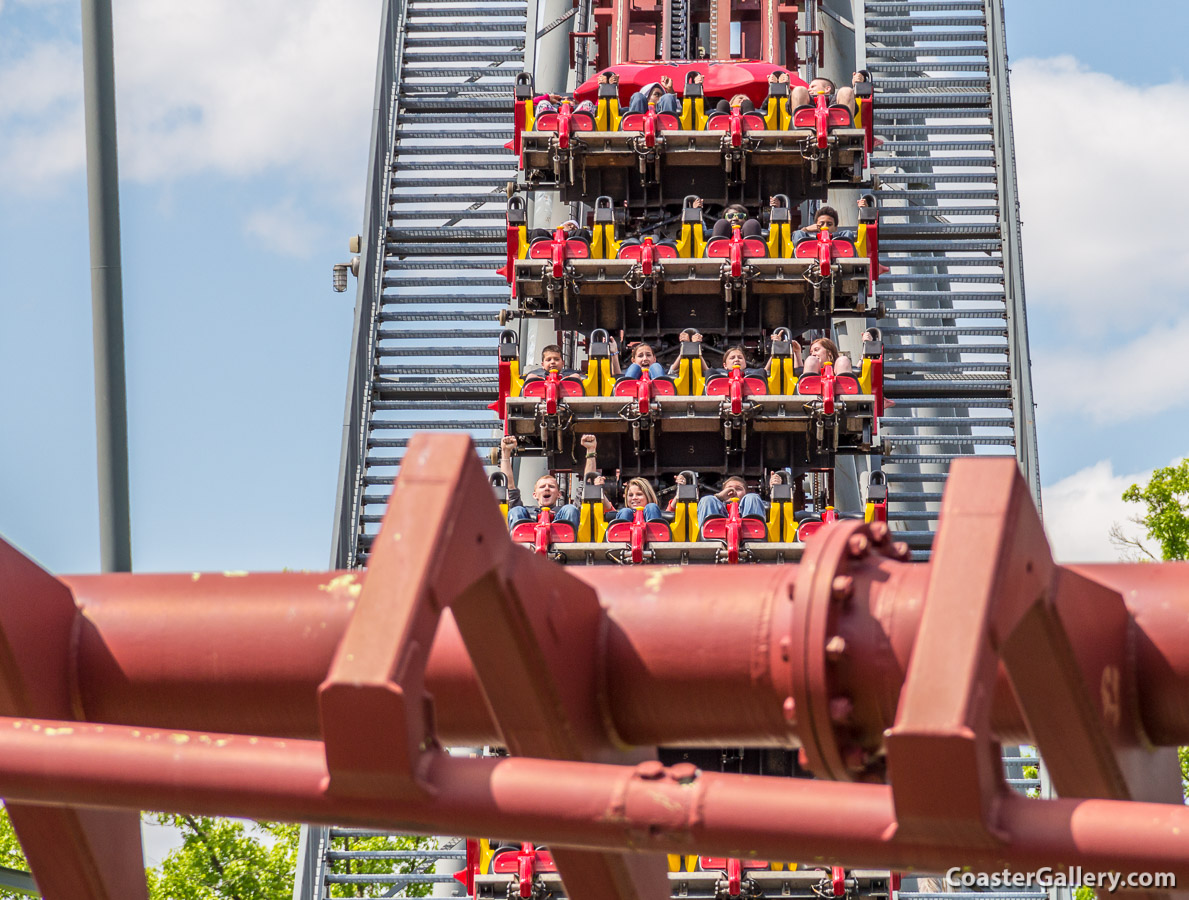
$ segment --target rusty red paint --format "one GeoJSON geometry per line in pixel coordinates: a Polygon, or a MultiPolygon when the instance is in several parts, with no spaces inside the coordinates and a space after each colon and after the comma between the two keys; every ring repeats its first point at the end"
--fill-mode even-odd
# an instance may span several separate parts
{"type": "Polygon", "coordinates": [[[1189,743],[1189,567],[1056,567],[1013,462],[973,460],[954,464],[933,562],[912,566],[886,526],[843,521],[822,532],[799,566],[566,570],[512,545],[487,493],[482,469],[465,438],[420,436],[413,442],[367,573],[51,577],[8,552],[0,560],[11,603],[0,609],[0,629],[22,649],[7,664],[20,678],[45,673],[35,688],[70,703],[0,709],[0,792],[20,803],[163,808],[449,832],[461,830],[551,842],[562,877],[600,897],[648,896],[664,882],[661,861],[625,851],[816,857],[839,864],[934,868],[957,857],[971,866],[1071,865],[1189,873],[1180,835],[1189,814],[1178,806],[1107,800],[1030,801],[1007,792],[997,771],[994,742],[1032,734],[1070,795],[1165,798],[1168,786],[1150,775],[1166,761],[1146,745],[1189,743]],[[659,744],[799,747],[818,776],[864,783],[836,784],[698,773],[692,766],[628,765],[659,744]],[[519,754],[555,759],[452,760],[439,744],[498,742],[519,754]],[[43,638],[30,637],[43,603],[53,618],[43,638]],[[120,723],[87,726],[71,716],[120,723]]]}

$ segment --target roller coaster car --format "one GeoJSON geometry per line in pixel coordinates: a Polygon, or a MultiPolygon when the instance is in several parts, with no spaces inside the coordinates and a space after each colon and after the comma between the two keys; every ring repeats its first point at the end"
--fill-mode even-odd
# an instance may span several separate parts
{"type": "Polygon", "coordinates": [[[789,110],[788,83],[768,84],[767,76],[780,68],[766,63],[718,63],[697,61],[644,66],[629,63],[612,67],[620,76],[619,87],[590,79],[574,92],[574,101],[589,100],[597,104],[593,130],[567,109],[532,119],[532,78],[525,73],[518,77],[513,140],[509,144],[518,157],[528,185],[560,189],[562,202],[585,201],[603,193],[623,198],[635,210],[656,202],[657,188],[661,197],[677,197],[695,190],[711,202],[728,203],[728,193],[737,201],[740,184],[748,197],[775,192],[824,200],[828,184],[859,184],[866,178],[863,128],[832,126],[821,148],[815,122],[795,127],[789,110]],[[650,112],[620,114],[620,98],[645,87],[640,78],[659,78],[663,73],[682,86],[682,114],[650,112]],[[745,93],[757,107],[756,112],[705,113],[706,97],[729,97],[745,93]],[[705,82],[692,81],[696,74],[704,75],[705,82]]]}
{"type": "Polygon", "coordinates": [[[642,251],[611,260],[564,255],[560,264],[535,258],[517,259],[510,263],[521,316],[557,319],[559,329],[587,332],[595,329],[676,332],[696,321],[703,335],[765,330],[786,323],[796,328],[808,327],[818,315],[873,317],[877,310],[869,295],[869,260],[855,255],[831,257],[829,282],[818,275],[820,261],[815,257],[772,257],[763,240],[720,238],[706,243],[707,255],[701,258],[674,255],[659,241],[646,264],[642,251]]]}
{"type": "Polygon", "coordinates": [[[510,534],[512,541],[525,544],[532,544],[534,551],[542,555],[549,555],[551,545],[557,543],[573,543],[576,539],[574,528],[568,524],[553,521],[551,511],[547,508],[542,508],[536,522],[521,522],[511,527],[510,534]]]}
{"type": "Polygon", "coordinates": [[[664,376],[653,378],[645,371],[638,379],[620,378],[614,385],[612,395],[621,398],[630,398],[633,417],[647,417],[651,415],[657,398],[661,396],[675,396],[677,392],[676,384],[670,376],[664,376]]]}
{"type": "Polygon", "coordinates": [[[765,542],[769,539],[766,519],[741,516],[737,499],[733,498],[727,502],[727,516],[708,517],[701,525],[701,535],[706,540],[722,541],[724,550],[719,556],[720,560],[732,564],[737,564],[740,560],[741,549],[746,553],[745,543],[750,541],[765,542]]]}
{"type": "Polygon", "coordinates": [[[857,105],[869,126],[857,128],[848,107],[841,105],[830,105],[825,95],[815,96],[813,105],[798,107],[791,112],[792,129],[811,131],[805,152],[811,166],[811,178],[815,181],[823,179],[833,184],[845,183],[862,184],[868,179],[866,171],[867,159],[873,140],[869,124],[872,120],[870,83],[856,86],[857,105]]]}
{"type": "MultiPolygon", "coordinates": [[[[823,229],[818,232],[814,238],[800,241],[794,247],[794,257],[810,263],[804,277],[812,286],[814,311],[836,310],[840,302],[844,305],[849,301],[850,293],[848,282],[852,264],[860,264],[868,276],[869,282],[863,286],[869,288],[871,279],[878,279],[878,257],[873,261],[871,257],[861,258],[855,239],[836,237],[830,232],[823,229]]],[[[877,254],[878,245],[874,230],[868,239],[868,229],[864,227],[863,245],[877,254]]]]}
{"type": "Polygon", "coordinates": [[[797,530],[797,540],[805,542],[828,524],[839,520],[840,516],[834,507],[828,506],[820,513],[812,513],[800,520],[797,530]]]}
{"type": "Polygon", "coordinates": [[[643,508],[639,508],[634,510],[634,516],[632,522],[616,521],[608,525],[605,536],[607,542],[626,543],[628,546],[620,561],[638,564],[653,556],[648,546],[653,542],[662,543],[672,542],[672,533],[669,525],[663,521],[645,521],[643,508]]]}
{"type": "Polygon", "coordinates": [[[743,415],[744,401],[753,395],[763,395],[768,393],[768,385],[765,378],[755,375],[747,375],[742,368],[735,367],[730,372],[713,374],[705,379],[705,395],[725,397],[724,406],[731,416],[743,415]]]}
{"type": "MultiPolygon", "coordinates": [[[[897,872],[804,867],[797,864],[728,858],[670,854],[668,858],[670,897],[712,898],[796,897],[802,900],[820,900],[827,897],[848,897],[854,900],[887,900],[899,887],[900,879],[897,872]]],[[[466,845],[466,862],[463,870],[454,876],[465,889],[468,897],[490,900],[520,898],[536,900],[560,900],[566,896],[550,851],[529,843],[514,844],[468,838],[466,845]]]]}
{"type": "Polygon", "coordinates": [[[734,148],[741,148],[743,144],[743,138],[746,133],[766,130],[765,118],[757,112],[743,113],[739,107],[732,107],[729,112],[717,112],[710,115],[706,123],[706,131],[725,131],[730,146],[734,148]]]}
{"type": "Polygon", "coordinates": [[[731,237],[713,238],[706,245],[706,257],[712,259],[727,259],[729,264],[729,271],[723,271],[732,278],[740,278],[743,274],[743,262],[754,259],[762,259],[768,257],[768,247],[765,241],[756,237],[744,237],[740,227],[736,225],[732,229],[731,237]]]}

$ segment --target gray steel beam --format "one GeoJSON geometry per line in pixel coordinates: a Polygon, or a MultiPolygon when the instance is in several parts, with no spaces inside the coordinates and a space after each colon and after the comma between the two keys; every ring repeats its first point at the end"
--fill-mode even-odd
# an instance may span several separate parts
{"type": "Polygon", "coordinates": [[[129,572],[132,566],[131,547],[126,394],[124,349],[113,34],[110,0],[83,0],[81,17],[91,270],[99,499],[101,571],[106,572],[129,572]]]}

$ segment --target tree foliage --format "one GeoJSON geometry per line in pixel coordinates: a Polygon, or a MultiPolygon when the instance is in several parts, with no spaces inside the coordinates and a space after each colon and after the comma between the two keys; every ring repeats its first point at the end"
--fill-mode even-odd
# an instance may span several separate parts
{"type": "MultiPolygon", "coordinates": [[[[183,844],[166,855],[159,867],[146,869],[150,900],[291,900],[300,825],[145,812],[146,820],[178,830],[183,844]]],[[[403,836],[370,835],[362,837],[339,837],[332,839],[332,850],[378,852],[433,848],[432,839],[403,836]]],[[[337,874],[378,874],[415,872],[423,859],[336,859],[329,870],[337,874]]],[[[0,806],[0,866],[27,871],[28,866],[7,812],[0,806]]],[[[332,884],[323,896],[368,898],[385,895],[392,885],[358,884],[332,884]]],[[[431,887],[415,884],[396,896],[427,897],[431,887]]],[[[0,900],[25,900],[25,896],[0,888],[0,900]]]]}
{"type": "Polygon", "coordinates": [[[237,820],[174,814],[154,813],[148,816],[159,824],[178,829],[182,837],[182,846],[168,853],[158,869],[147,869],[150,900],[291,900],[299,826],[274,823],[247,823],[237,820]]]}
{"type": "Polygon", "coordinates": [[[1149,538],[1159,543],[1162,560],[1189,560],[1189,457],[1176,465],[1157,469],[1145,486],[1132,485],[1121,495],[1124,501],[1144,504],[1146,511],[1134,520],[1144,527],[1149,538]]]}

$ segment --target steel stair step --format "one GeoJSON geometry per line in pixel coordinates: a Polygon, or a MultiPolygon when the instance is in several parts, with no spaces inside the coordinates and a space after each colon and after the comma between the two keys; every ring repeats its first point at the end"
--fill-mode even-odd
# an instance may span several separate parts
{"type": "Polygon", "coordinates": [[[426,18],[449,18],[469,22],[476,19],[499,18],[517,18],[522,20],[526,19],[526,7],[522,5],[517,7],[494,7],[483,5],[448,7],[429,7],[418,4],[413,4],[407,7],[407,20],[414,24],[411,20],[426,18]]]}
{"type": "Polygon", "coordinates": [[[900,110],[911,110],[936,107],[944,107],[948,114],[971,108],[985,109],[989,107],[991,99],[990,91],[972,91],[968,92],[930,92],[888,93],[876,94],[877,110],[884,106],[900,110]]]}
{"type": "MultiPolygon", "coordinates": [[[[398,170],[392,179],[391,188],[400,188],[425,187],[440,188],[489,186],[501,177],[497,175],[474,177],[459,176],[451,178],[402,177],[402,171],[398,170]]],[[[515,173],[511,172],[510,179],[515,179],[515,173]]],[[[448,199],[456,199],[452,192],[448,199]]]]}
{"type": "Polygon", "coordinates": [[[972,28],[981,33],[985,33],[985,19],[982,15],[972,16],[916,16],[894,15],[875,15],[866,17],[865,24],[871,37],[878,38],[881,30],[891,30],[920,27],[972,28]]]}
{"type": "Polygon", "coordinates": [[[890,354],[902,353],[907,354],[933,353],[940,352],[948,353],[957,352],[973,354],[1001,354],[1006,353],[1008,349],[1006,344],[993,345],[987,344],[959,344],[931,343],[929,344],[911,344],[885,345],[885,351],[890,354]]]}
{"type": "MultiPolygon", "coordinates": [[[[396,429],[412,431],[425,430],[482,430],[503,427],[502,421],[497,418],[493,418],[489,420],[462,420],[445,422],[441,421],[434,421],[426,422],[410,420],[386,421],[373,421],[372,428],[396,429]]],[[[378,444],[373,446],[382,446],[378,444]]]]}
{"type": "Polygon", "coordinates": [[[406,53],[404,60],[405,65],[421,63],[488,63],[511,62],[523,63],[524,56],[523,52],[510,52],[488,51],[470,52],[457,50],[449,53],[406,53]]]}
{"type": "Polygon", "coordinates": [[[373,409],[379,411],[394,411],[409,412],[413,411],[432,412],[475,411],[487,409],[487,404],[483,401],[454,401],[448,404],[441,403],[434,401],[376,401],[373,405],[373,409]]]}
{"type": "MultiPolygon", "coordinates": [[[[893,75],[900,73],[932,71],[941,71],[945,72],[958,71],[984,72],[989,73],[989,65],[985,63],[945,62],[928,61],[926,62],[868,62],[867,69],[874,74],[881,73],[887,73],[893,75]]],[[[878,82],[883,83],[883,78],[876,78],[878,82]]]]}
{"type": "MultiPolygon", "coordinates": [[[[480,339],[495,340],[499,338],[501,330],[493,328],[484,329],[412,330],[395,331],[381,328],[376,335],[376,339],[380,341],[391,340],[417,339],[423,340],[432,339],[480,339]]],[[[493,352],[496,347],[492,344],[485,348],[493,352]]]]}
{"type": "MultiPolygon", "coordinates": [[[[904,253],[916,251],[925,252],[932,251],[943,252],[1001,251],[1002,243],[998,240],[976,240],[954,239],[915,240],[894,238],[885,240],[881,235],[880,241],[881,259],[882,252],[893,253],[904,253]]],[[[905,264],[902,258],[897,260],[901,266],[905,264]]]]}
{"type": "MultiPolygon", "coordinates": [[[[439,241],[446,239],[461,241],[494,241],[506,239],[506,228],[454,226],[447,228],[428,228],[390,227],[386,229],[388,242],[399,241],[413,242],[422,241],[439,241]]],[[[494,252],[499,253],[498,247],[494,252]]]]}
{"type": "Polygon", "coordinates": [[[910,189],[881,191],[876,193],[877,201],[882,205],[885,201],[904,200],[941,200],[945,199],[960,200],[998,200],[998,192],[996,188],[984,189],[910,189]]]}
{"type": "MultiPolygon", "coordinates": [[[[948,125],[928,124],[913,125],[907,124],[888,124],[877,124],[879,136],[887,137],[902,134],[935,134],[946,135],[950,134],[969,135],[992,135],[993,131],[991,126],[985,123],[971,124],[952,124],[948,125]]],[[[880,119],[877,112],[875,119],[880,119]]]]}
{"type": "MultiPolygon", "coordinates": [[[[977,223],[974,227],[998,228],[998,206],[918,206],[900,207],[888,206],[883,208],[880,226],[881,234],[884,228],[893,227],[897,223],[885,223],[885,218],[906,218],[919,219],[923,218],[948,220],[965,217],[993,217],[995,222],[977,223]]],[[[939,223],[909,223],[905,227],[918,224],[945,224],[949,227],[963,227],[960,223],[939,223]]]]}
{"type": "Polygon", "coordinates": [[[978,184],[996,181],[995,174],[992,170],[986,174],[974,173],[946,173],[942,174],[925,172],[915,173],[895,173],[879,174],[881,182],[889,184],[978,184]]]}
{"type": "Polygon", "coordinates": [[[871,13],[899,13],[903,11],[920,11],[924,12],[945,11],[984,10],[984,0],[895,0],[895,2],[867,2],[864,10],[871,13]]]}
{"type": "MultiPolygon", "coordinates": [[[[946,106],[939,106],[935,108],[919,105],[912,105],[908,107],[893,107],[886,105],[876,105],[874,115],[874,127],[877,134],[882,133],[883,123],[894,124],[891,120],[896,119],[914,118],[941,119],[947,118],[978,119],[989,117],[990,111],[986,104],[980,107],[950,108],[946,106]]],[[[918,128],[928,132],[934,131],[932,126],[923,124],[918,128]]],[[[897,96],[928,97],[929,94],[897,95],[897,96]]]]}
{"type": "Polygon", "coordinates": [[[956,31],[917,31],[900,27],[883,28],[869,28],[868,42],[877,42],[884,45],[897,45],[929,43],[975,43],[985,45],[985,28],[956,31]]]}
{"type": "MultiPolygon", "coordinates": [[[[419,48],[450,48],[457,49],[459,45],[456,39],[441,37],[432,37],[424,35],[411,34],[406,37],[405,52],[415,51],[419,48]]],[[[523,56],[524,34],[502,37],[471,37],[466,40],[467,47],[506,47],[510,45],[523,56]]]]}
{"type": "Polygon", "coordinates": [[[1014,424],[1013,418],[1007,417],[981,418],[955,416],[949,417],[889,417],[885,416],[880,418],[880,425],[881,433],[885,427],[903,428],[908,427],[931,427],[954,426],[981,427],[1002,427],[1011,428],[1014,424]]]}
{"type": "Polygon", "coordinates": [[[897,240],[908,237],[917,238],[955,236],[970,236],[999,237],[999,223],[965,224],[953,224],[933,223],[887,224],[880,223],[879,234],[881,247],[887,239],[897,240]]]}
{"type": "MultiPolygon", "coordinates": [[[[494,359],[496,355],[496,346],[492,344],[485,347],[382,347],[377,348],[375,355],[377,359],[422,358],[439,358],[444,356],[455,357],[480,357],[490,359],[494,359]]],[[[470,369],[470,363],[466,367],[470,369]]]]}
{"type": "MultiPolygon", "coordinates": [[[[868,44],[866,51],[869,58],[916,59],[921,56],[936,57],[972,57],[986,59],[987,55],[987,47],[984,43],[976,45],[957,47],[935,47],[895,46],[879,46],[868,44]]],[[[878,35],[874,38],[883,41],[884,36],[878,35]]]]}
{"type": "Polygon", "coordinates": [[[990,88],[989,77],[974,75],[968,77],[956,76],[934,76],[924,75],[917,77],[888,77],[879,79],[875,84],[884,92],[879,96],[889,96],[889,88],[907,89],[911,93],[913,88],[922,88],[929,92],[937,88],[961,88],[976,89],[989,92],[990,88]]]}

